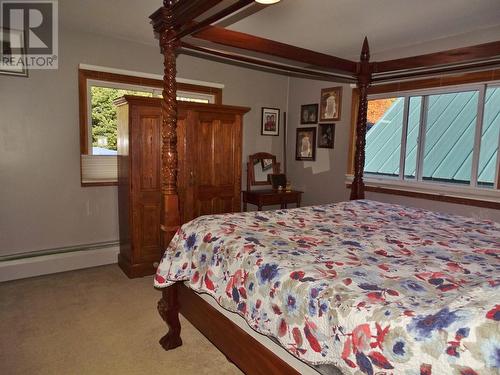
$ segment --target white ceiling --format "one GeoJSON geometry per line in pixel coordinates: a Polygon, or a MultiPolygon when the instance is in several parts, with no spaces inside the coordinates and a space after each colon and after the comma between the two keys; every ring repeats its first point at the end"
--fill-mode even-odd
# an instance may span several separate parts
{"type": "MultiPolygon", "coordinates": [[[[277,4],[266,8],[228,27],[232,29],[349,59],[358,60],[363,37],[367,34],[374,60],[402,57],[500,40],[500,0],[283,0],[277,4]]],[[[60,23],[62,27],[90,32],[156,46],[148,16],[163,4],[161,0],[59,0],[60,23]]]]}
{"type": "Polygon", "coordinates": [[[149,44],[157,44],[154,40],[152,27],[149,23],[149,16],[162,5],[162,0],[59,0],[59,22],[62,29],[69,29],[82,31],[149,44]]]}
{"type": "Polygon", "coordinates": [[[477,44],[500,39],[500,0],[283,0],[283,1],[233,25],[232,29],[300,46],[341,57],[358,60],[364,35],[368,36],[373,58],[381,55],[399,57],[477,44]],[[418,47],[418,53],[412,53],[412,47],[418,47]]]}

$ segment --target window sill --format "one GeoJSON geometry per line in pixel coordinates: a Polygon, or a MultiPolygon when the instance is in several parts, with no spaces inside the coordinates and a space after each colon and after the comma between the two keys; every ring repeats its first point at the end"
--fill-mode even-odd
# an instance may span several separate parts
{"type": "Polygon", "coordinates": [[[118,181],[82,181],[81,184],[82,187],[90,187],[109,186],[118,186],[118,181]]]}
{"type": "MultiPolygon", "coordinates": [[[[443,184],[420,182],[422,183],[402,182],[398,180],[380,179],[368,177],[364,179],[365,191],[387,194],[391,194],[411,197],[444,202],[495,209],[500,209],[500,191],[495,189],[484,189],[461,186],[452,186],[443,184]]],[[[346,175],[346,186],[350,187],[353,179],[353,175],[346,175]]]]}

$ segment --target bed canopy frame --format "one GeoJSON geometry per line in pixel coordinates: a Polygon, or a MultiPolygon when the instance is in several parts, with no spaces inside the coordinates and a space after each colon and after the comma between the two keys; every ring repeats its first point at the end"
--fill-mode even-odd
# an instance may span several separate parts
{"type": "MultiPolygon", "coordinates": [[[[365,158],[365,144],[368,88],[373,84],[418,77],[497,67],[500,63],[500,41],[417,56],[384,61],[371,62],[369,45],[366,36],[363,42],[359,61],[356,62],[212,25],[238,12],[242,14],[251,7],[256,7],[253,0],[239,0],[227,5],[228,1],[218,0],[163,0],[163,6],[150,16],[154,30],[158,37],[164,64],[162,115],[162,147],[161,154],[162,204],[161,227],[163,249],[167,247],[180,225],[179,200],[177,189],[177,172],[178,168],[177,143],[176,58],[179,53],[196,55],[288,75],[328,81],[355,83],[359,91],[357,114],[354,166],[354,177],[351,187],[350,199],[364,199],[363,171],[365,158]]],[[[169,327],[169,332],[159,341],[167,351],[183,344],[180,338],[179,310],[242,370],[260,374],[244,356],[255,342],[247,344],[243,336],[235,344],[243,347],[243,351],[236,350],[234,345],[228,344],[227,337],[220,339],[206,323],[207,319],[194,310],[206,309],[182,284],[178,283],[163,290],[163,296],[158,305],[158,311],[169,327]]],[[[268,356],[261,360],[268,364],[263,373],[288,373],[292,370],[286,363],[259,349],[260,354],[268,356]]],[[[223,324],[232,324],[219,319],[220,329],[232,329],[235,335],[238,329],[223,324]]],[[[210,309],[203,313],[210,315],[210,309]]]]}

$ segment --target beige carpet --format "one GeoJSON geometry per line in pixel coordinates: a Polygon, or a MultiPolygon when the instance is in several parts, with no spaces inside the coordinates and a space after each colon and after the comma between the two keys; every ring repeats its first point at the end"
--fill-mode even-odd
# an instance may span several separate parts
{"type": "Polygon", "coordinates": [[[7,374],[158,374],[242,374],[211,343],[183,318],[182,320],[184,346],[165,353],[157,341],[167,330],[156,311],[156,305],[161,293],[153,289],[151,277],[129,280],[116,265],[112,265],[9,282],[0,284],[0,374],[7,374]]]}

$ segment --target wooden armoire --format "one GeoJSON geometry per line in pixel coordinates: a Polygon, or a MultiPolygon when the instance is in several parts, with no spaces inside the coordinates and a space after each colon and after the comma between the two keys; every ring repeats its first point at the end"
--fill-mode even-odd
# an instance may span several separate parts
{"type": "MultiPolygon", "coordinates": [[[[136,277],[153,274],[163,253],[160,243],[161,185],[160,171],[161,163],[161,99],[133,96],[125,96],[116,102],[118,118],[118,161],[120,248],[118,263],[127,276],[136,277]]],[[[178,188],[181,222],[185,223],[201,215],[240,211],[242,134],[243,116],[250,108],[221,105],[179,102],[177,127],[179,168],[178,175],[178,188]]]]}

